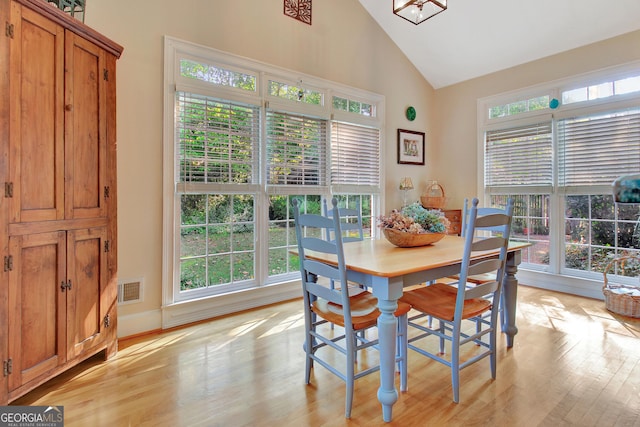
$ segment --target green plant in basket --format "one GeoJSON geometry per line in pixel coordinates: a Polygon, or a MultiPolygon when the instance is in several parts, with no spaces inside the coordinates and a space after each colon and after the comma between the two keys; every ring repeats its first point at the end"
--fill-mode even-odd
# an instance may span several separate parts
{"type": "Polygon", "coordinates": [[[445,233],[449,227],[449,221],[440,210],[434,210],[426,209],[417,202],[404,207],[401,211],[394,210],[388,215],[383,215],[378,218],[380,228],[388,228],[415,234],[425,233],[445,233]]]}

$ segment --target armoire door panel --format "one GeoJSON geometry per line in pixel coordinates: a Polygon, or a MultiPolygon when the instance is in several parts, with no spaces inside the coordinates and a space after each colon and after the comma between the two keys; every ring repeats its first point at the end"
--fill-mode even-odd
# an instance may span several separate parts
{"type": "Polygon", "coordinates": [[[14,389],[65,362],[66,358],[66,340],[64,327],[66,320],[66,290],[60,286],[66,282],[66,232],[55,232],[11,237],[9,245],[14,267],[9,271],[9,323],[10,339],[8,353],[13,362],[13,372],[9,377],[9,390],[14,389]]]}
{"type": "Polygon", "coordinates": [[[12,2],[12,14],[14,25],[14,37],[10,44],[11,74],[18,79],[11,84],[10,126],[10,183],[12,187],[10,222],[24,222],[63,219],[64,213],[64,122],[61,113],[64,101],[64,29],[30,10],[12,2]]]}
{"type": "Polygon", "coordinates": [[[107,268],[107,258],[104,250],[107,233],[106,227],[95,228],[69,231],[67,242],[67,267],[68,277],[72,284],[67,296],[67,325],[68,357],[74,357],[100,343],[102,331],[104,327],[104,313],[102,312],[101,299],[106,280],[107,268]]]}
{"type": "Polygon", "coordinates": [[[107,146],[106,131],[105,54],[102,49],[68,31],[66,35],[66,90],[65,131],[66,161],[66,217],[70,219],[93,217],[102,217],[106,215],[105,200],[107,146]]]}

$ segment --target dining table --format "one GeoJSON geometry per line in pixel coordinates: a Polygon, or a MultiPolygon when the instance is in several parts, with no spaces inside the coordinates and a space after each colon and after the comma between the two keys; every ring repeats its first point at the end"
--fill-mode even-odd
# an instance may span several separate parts
{"type": "MultiPolygon", "coordinates": [[[[380,357],[380,386],[376,395],[382,406],[384,422],[390,422],[392,418],[392,408],[398,397],[394,379],[395,371],[395,353],[397,322],[394,313],[397,308],[398,299],[402,296],[405,287],[436,281],[459,273],[464,246],[464,238],[454,235],[447,235],[442,240],[430,245],[415,247],[397,247],[385,239],[367,239],[360,241],[345,243],[343,247],[348,280],[371,288],[378,301],[378,307],[381,313],[377,321],[380,357]]],[[[526,242],[510,241],[503,284],[502,304],[503,316],[502,331],[506,336],[507,347],[512,347],[518,330],[516,326],[517,268],[522,258],[522,250],[532,244],[526,242]]],[[[308,257],[337,266],[336,256],[309,251],[304,252],[308,257]]],[[[497,251],[486,251],[472,258],[472,261],[498,255],[497,251]]]]}

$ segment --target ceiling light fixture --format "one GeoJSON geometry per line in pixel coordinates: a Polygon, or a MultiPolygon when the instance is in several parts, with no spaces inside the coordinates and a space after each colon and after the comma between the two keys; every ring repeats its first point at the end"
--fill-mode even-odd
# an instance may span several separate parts
{"type": "Polygon", "coordinates": [[[416,25],[440,13],[447,9],[447,0],[393,0],[393,13],[404,19],[409,21],[416,25]]]}

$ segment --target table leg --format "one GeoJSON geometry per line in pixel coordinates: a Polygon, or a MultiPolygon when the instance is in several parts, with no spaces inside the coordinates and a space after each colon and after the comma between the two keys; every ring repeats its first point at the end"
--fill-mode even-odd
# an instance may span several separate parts
{"type": "Polygon", "coordinates": [[[507,347],[513,347],[514,338],[518,331],[518,329],[515,324],[516,316],[517,294],[517,287],[518,283],[516,278],[517,268],[521,261],[521,251],[514,251],[507,254],[507,261],[503,283],[503,297],[504,305],[503,309],[504,319],[503,331],[507,336],[507,347]]]}
{"type": "Polygon", "coordinates": [[[378,327],[380,359],[380,386],[377,395],[383,409],[383,421],[390,422],[392,418],[392,407],[399,397],[396,389],[394,380],[397,320],[394,315],[397,305],[397,300],[385,300],[378,298],[378,307],[381,313],[378,319],[378,327]]]}

